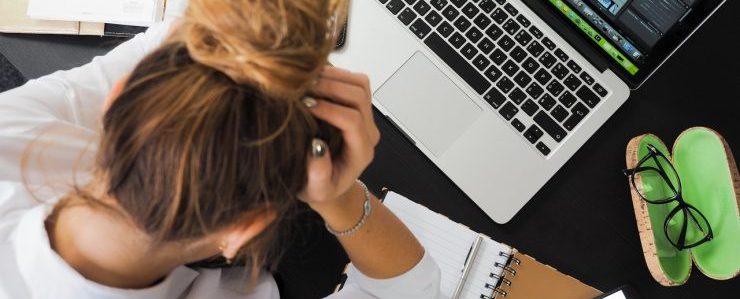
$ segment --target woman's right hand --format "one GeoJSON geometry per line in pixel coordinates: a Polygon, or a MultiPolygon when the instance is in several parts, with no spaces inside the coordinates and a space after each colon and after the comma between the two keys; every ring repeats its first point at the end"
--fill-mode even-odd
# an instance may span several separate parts
{"type": "Polygon", "coordinates": [[[343,205],[350,196],[357,190],[355,181],[361,174],[373,159],[375,148],[380,139],[380,133],[374,121],[372,109],[372,99],[369,81],[367,76],[332,67],[326,67],[312,92],[318,97],[304,100],[313,115],[327,122],[341,131],[343,142],[342,155],[334,157],[325,146],[325,153],[320,156],[311,155],[308,160],[308,181],[304,190],[299,194],[299,198],[310,205],[313,209],[320,213],[331,210],[339,205],[343,205]]]}

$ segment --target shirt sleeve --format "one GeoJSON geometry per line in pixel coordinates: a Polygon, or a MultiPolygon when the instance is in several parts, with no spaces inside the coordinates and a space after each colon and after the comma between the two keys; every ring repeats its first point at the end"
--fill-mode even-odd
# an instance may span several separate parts
{"type": "Polygon", "coordinates": [[[60,71],[31,81],[20,87],[0,94],[0,181],[20,182],[38,169],[21,169],[21,160],[29,155],[29,145],[43,149],[44,161],[49,163],[44,165],[43,172],[52,176],[67,174],[78,166],[78,162],[86,151],[95,149],[91,141],[97,134],[102,112],[102,105],[113,84],[120,78],[131,71],[142,58],[161,44],[168,34],[175,18],[151,27],[145,32],[123,43],[104,56],[96,57],[88,64],[66,71],[60,71]]]}
{"type": "Polygon", "coordinates": [[[350,265],[347,275],[348,277],[344,287],[339,292],[329,296],[327,299],[359,299],[382,298],[405,299],[418,298],[433,299],[442,298],[440,292],[440,285],[441,273],[439,267],[429,254],[427,252],[416,266],[407,272],[399,276],[388,279],[374,279],[365,275],[352,265],[350,265]]]}

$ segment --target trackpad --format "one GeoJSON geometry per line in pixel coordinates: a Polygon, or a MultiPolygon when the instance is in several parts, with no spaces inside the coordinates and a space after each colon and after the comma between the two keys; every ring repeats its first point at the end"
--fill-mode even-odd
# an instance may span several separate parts
{"type": "Polygon", "coordinates": [[[376,99],[418,139],[437,157],[441,156],[462,133],[479,118],[483,111],[422,53],[416,52],[374,95],[376,99]]]}

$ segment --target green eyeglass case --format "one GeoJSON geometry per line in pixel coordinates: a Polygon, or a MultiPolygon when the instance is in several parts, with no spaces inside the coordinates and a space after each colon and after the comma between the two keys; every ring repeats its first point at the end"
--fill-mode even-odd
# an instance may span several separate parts
{"type": "MultiPolygon", "coordinates": [[[[740,271],[740,176],[730,148],[722,136],[713,130],[702,127],[694,127],[683,132],[674,143],[672,156],[666,146],[657,136],[650,134],[635,137],[629,142],[626,152],[627,168],[633,169],[641,158],[648,154],[649,143],[671,160],[681,181],[683,199],[689,204],[694,206],[705,215],[713,231],[713,239],[690,249],[679,250],[667,240],[664,230],[664,222],[667,215],[677,204],[649,204],[631,187],[631,195],[643,251],[648,268],[655,280],[665,286],[675,286],[683,284],[688,280],[693,264],[705,275],[713,279],[724,280],[736,277],[740,271]]],[[[650,182],[642,181],[639,174],[635,174],[635,183],[638,188],[649,187],[650,182]]]]}

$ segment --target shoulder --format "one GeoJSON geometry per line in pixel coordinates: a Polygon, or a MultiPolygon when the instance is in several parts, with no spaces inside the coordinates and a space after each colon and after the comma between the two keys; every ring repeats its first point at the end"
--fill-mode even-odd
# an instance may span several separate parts
{"type": "Polygon", "coordinates": [[[200,274],[193,283],[190,292],[186,297],[187,299],[194,298],[257,299],[276,299],[280,298],[276,282],[270,274],[264,271],[260,275],[256,280],[255,288],[250,291],[249,286],[252,279],[249,275],[249,270],[242,267],[231,267],[233,268],[213,269],[196,269],[200,274]]]}

